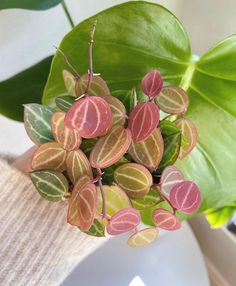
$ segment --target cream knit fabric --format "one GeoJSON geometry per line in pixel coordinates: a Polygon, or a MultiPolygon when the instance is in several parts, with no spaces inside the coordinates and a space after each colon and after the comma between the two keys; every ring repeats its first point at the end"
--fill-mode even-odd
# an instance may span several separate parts
{"type": "MultiPolygon", "coordinates": [[[[14,168],[10,167],[6,161],[0,159],[0,285],[9,286],[32,286],[36,285],[45,286],[49,286],[60,285],[62,282],[79,262],[95,249],[104,243],[107,239],[90,237],[82,233],[75,227],[70,226],[66,221],[67,202],[55,203],[48,202],[39,196],[28,177],[14,168]]],[[[78,286],[81,285],[78,280],[78,286]]]]}

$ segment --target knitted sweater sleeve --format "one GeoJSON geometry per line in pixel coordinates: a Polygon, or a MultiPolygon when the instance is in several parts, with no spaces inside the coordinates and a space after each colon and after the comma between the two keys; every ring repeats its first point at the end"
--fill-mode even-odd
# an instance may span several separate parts
{"type": "Polygon", "coordinates": [[[79,262],[98,247],[102,245],[106,240],[105,238],[97,238],[88,236],[79,231],[76,227],[73,227],[66,223],[67,202],[55,203],[51,203],[41,198],[35,190],[29,178],[19,171],[13,168],[5,161],[0,158],[0,264],[0,285],[35,286],[33,285],[47,286],[60,285],[62,282],[79,262]]]}

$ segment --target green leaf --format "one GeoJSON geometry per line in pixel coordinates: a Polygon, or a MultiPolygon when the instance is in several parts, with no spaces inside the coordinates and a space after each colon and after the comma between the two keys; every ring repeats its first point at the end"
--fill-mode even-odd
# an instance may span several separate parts
{"type": "Polygon", "coordinates": [[[72,106],[74,102],[75,104],[75,98],[72,96],[66,95],[68,96],[62,96],[56,97],[55,102],[56,102],[56,106],[61,110],[65,112],[67,112],[71,106],[72,106]]]}
{"type": "MultiPolygon", "coordinates": [[[[163,76],[165,84],[180,85],[189,95],[190,103],[187,115],[197,127],[199,136],[198,143],[191,154],[178,164],[187,179],[194,180],[200,188],[203,201],[200,212],[210,208],[219,208],[236,200],[236,166],[235,162],[236,146],[235,142],[236,126],[236,68],[236,35],[231,36],[214,47],[201,58],[192,57],[188,38],[181,24],[169,11],[157,4],[138,1],[132,1],[108,9],[81,23],[64,38],[60,47],[69,57],[80,72],[85,73],[88,68],[88,48],[87,44],[93,21],[97,19],[98,23],[94,41],[94,67],[97,72],[101,72],[103,77],[107,82],[112,93],[116,90],[130,90],[134,85],[139,89],[141,79],[146,72],[153,68],[159,69],[163,76]]],[[[64,84],[60,77],[62,70],[66,67],[62,57],[57,53],[53,61],[50,75],[45,89],[43,101],[47,104],[54,104],[54,98],[65,91],[64,84]]]]}
{"type": "Polygon", "coordinates": [[[166,167],[175,163],[178,157],[180,149],[181,143],[181,132],[178,126],[174,123],[167,120],[164,120],[159,124],[164,142],[164,153],[161,161],[157,169],[153,174],[155,178],[155,175],[159,175],[164,169],[166,167]]]}
{"type": "Polygon", "coordinates": [[[59,4],[63,0],[0,0],[0,9],[4,9],[17,8],[33,10],[45,10],[55,6],[59,4]]]}
{"type": "Polygon", "coordinates": [[[112,92],[112,95],[120,100],[124,105],[126,109],[127,113],[130,113],[133,108],[134,104],[134,100],[132,91],[130,90],[116,90],[112,92]]]}
{"type": "Polygon", "coordinates": [[[159,203],[160,199],[161,199],[160,195],[159,190],[156,186],[152,186],[149,191],[149,193],[142,198],[138,198],[132,199],[131,200],[133,207],[137,209],[138,210],[144,210],[144,209],[152,207],[159,203]]]}
{"type": "Polygon", "coordinates": [[[22,104],[31,103],[41,103],[43,91],[48,75],[52,57],[49,57],[26,70],[4,81],[0,82],[0,113],[8,117],[19,121],[23,121],[23,108],[22,104]]]}
{"type": "MultiPolygon", "coordinates": [[[[84,21],[74,28],[63,40],[60,47],[63,52],[70,57],[71,62],[82,75],[88,71],[88,42],[91,28],[95,20],[97,20],[97,26],[94,41],[94,68],[95,72],[99,72],[106,81],[111,91],[118,90],[130,90],[135,86],[140,86],[141,79],[150,69],[158,67],[166,82],[179,84],[182,76],[187,68],[191,55],[189,41],[186,33],[177,18],[166,9],[159,5],[140,1],[134,1],[125,3],[108,9],[84,21]]],[[[54,58],[49,79],[46,86],[43,99],[45,104],[53,104],[56,96],[65,92],[65,88],[64,83],[61,79],[62,70],[67,67],[62,56],[57,52],[54,58]]]]}
{"type": "Polygon", "coordinates": [[[31,104],[24,105],[25,109],[24,116],[24,122],[26,131],[31,140],[36,144],[40,144],[54,140],[53,139],[53,137],[51,129],[51,118],[53,114],[54,110],[52,108],[42,105],[33,103],[31,104]]]}
{"type": "Polygon", "coordinates": [[[231,218],[236,210],[236,203],[232,203],[218,209],[210,209],[205,212],[206,218],[213,228],[218,228],[222,226],[228,222],[231,218]]]}
{"type": "Polygon", "coordinates": [[[101,237],[105,237],[105,225],[99,221],[100,220],[95,219],[92,225],[89,230],[90,231],[84,232],[87,234],[92,236],[101,237]]]}
{"type": "Polygon", "coordinates": [[[67,180],[65,176],[59,172],[49,170],[51,171],[36,171],[31,173],[30,176],[33,183],[40,195],[44,198],[50,201],[54,202],[61,201],[68,190],[68,184],[67,180]]]}

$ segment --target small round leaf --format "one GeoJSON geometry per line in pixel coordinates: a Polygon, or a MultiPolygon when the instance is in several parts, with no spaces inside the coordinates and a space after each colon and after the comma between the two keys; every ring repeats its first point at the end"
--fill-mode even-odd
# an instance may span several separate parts
{"type": "Polygon", "coordinates": [[[131,200],[133,207],[137,209],[138,210],[143,210],[154,206],[159,203],[161,198],[160,195],[159,191],[160,191],[158,186],[152,186],[149,191],[147,195],[146,195],[142,198],[132,198],[131,200]]]}
{"type": "Polygon", "coordinates": [[[162,89],[163,85],[163,80],[159,71],[157,70],[151,70],[146,74],[142,80],[141,86],[144,93],[145,94],[151,99],[158,95],[162,89]]]}
{"type": "Polygon", "coordinates": [[[146,228],[136,232],[130,236],[127,242],[130,247],[142,247],[147,245],[153,242],[157,237],[158,233],[158,229],[156,228],[146,228]]]}
{"type": "Polygon", "coordinates": [[[176,230],[180,228],[181,227],[181,223],[180,222],[174,214],[164,209],[162,209],[160,208],[153,211],[152,215],[152,219],[155,225],[159,227],[160,228],[167,230],[176,230]]]}

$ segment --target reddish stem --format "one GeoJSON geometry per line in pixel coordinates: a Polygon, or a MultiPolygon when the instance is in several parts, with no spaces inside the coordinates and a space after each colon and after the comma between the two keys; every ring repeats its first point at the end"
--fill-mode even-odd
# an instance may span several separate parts
{"type": "Polygon", "coordinates": [[[93,28],[90,34],[89,49],[89,78],[86,90],[86,94],[88,91],[92,80],[93,74],[93,49],[94,35],[96,28],[97,21],[95,21],[93,25],[93,28]]]}

